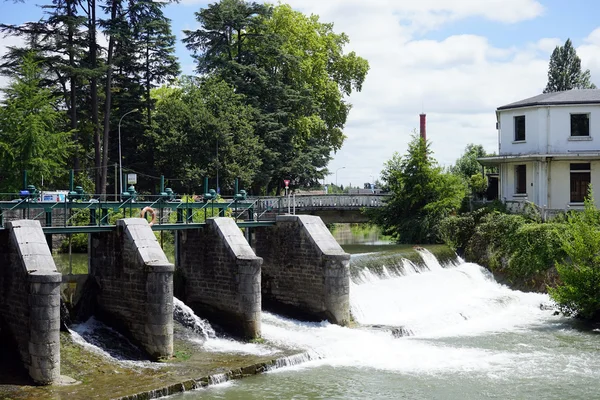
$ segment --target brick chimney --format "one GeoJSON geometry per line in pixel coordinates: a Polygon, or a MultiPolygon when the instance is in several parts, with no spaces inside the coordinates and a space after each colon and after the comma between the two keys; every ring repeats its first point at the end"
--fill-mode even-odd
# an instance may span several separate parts
{"type": "Polygon", "coordinates": [[[420,115],[420,137],[422,137],[426,142],[426,114],[422,113],[420,115]]]}

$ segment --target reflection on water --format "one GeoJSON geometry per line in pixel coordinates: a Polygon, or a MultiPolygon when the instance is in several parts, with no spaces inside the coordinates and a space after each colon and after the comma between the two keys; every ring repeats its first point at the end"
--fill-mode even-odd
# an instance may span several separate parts
{"type": "Polygon", "coordinates": [[[346,224],[333,224],[330,228],[331,233],[340,245],[357,244],[381,245],[390,244],[391,242],[391,238],[382,234],[380,228],[374,225],[364,224],[346,224]]]}

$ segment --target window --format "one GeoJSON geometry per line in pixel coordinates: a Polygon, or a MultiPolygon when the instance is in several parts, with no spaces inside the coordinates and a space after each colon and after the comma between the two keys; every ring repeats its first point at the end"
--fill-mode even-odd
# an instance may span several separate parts
{"type": "Polygon", "coordinates": [[[525,125],[525,116],[518,116],[514,117],[514,123],[515,133],[514,140],[517,141],[525,141],[526,136],[525,134],[526,130],[525,125]]]}
{"type": "Polygon", "coordinates": [[[589,114],[571,114],[571,136],[589,136],[589,114]]]}
{"type": "Polygon", "coordinates": [[[591,172],[590,163],[572,163],[570,166],[570,202],[575,203],[583,203],[586,196],[591,179],[591,172]]]}
{"type": "Polygon", "coordinates": [[[516,166],[515,167],[515,194],[525,194],[527,193],[526,182],[526,165],[518,165],[516,166]]]}

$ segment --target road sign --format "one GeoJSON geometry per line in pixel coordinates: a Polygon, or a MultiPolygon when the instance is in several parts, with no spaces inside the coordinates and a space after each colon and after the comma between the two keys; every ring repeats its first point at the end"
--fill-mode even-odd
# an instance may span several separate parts
{"type": "Polygon", "coordinates": [[[287,189],[289,186],[290,180],[284,180],[285,188],[287,189]]]}

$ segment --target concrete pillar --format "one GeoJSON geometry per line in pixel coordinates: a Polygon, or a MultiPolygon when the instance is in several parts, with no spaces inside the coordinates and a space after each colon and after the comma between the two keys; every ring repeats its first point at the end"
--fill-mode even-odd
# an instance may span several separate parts
{"type": "Polygon", "coordinates": [[[99,289],[96,299],[100,318],[109,324],[114,326],[135,342],[155,359],[172,357],[173,349],[173,264],[169,263],[147,221],[139,217],[117,220],[117,231],[90,234],[90,274],[95,280],[99,289]]]}
{"type": "Polygon", "coordinates": [[[6,223],[7,229],[0,233],[0,312],[17,344],[19,354],[24,366],[33,380],[39,384],[51,384],[60,378],[60,284],[63,276],[58,273],[39,221],[33,220],[17,220],[6,223]]]}
{"type": "Polygon", "coordinates": [[[262,277],[262,297],[264,309],[269,309],[296,317],[314,320],[326,320],[341,325],[346,325],[349,321],[349,286],[350,282],[349,265],[350,255],[344,252],[319,217],[307,215],[285,215],[276,217],[276,226],[255,228],[255,244],[256,254],[263,258],[262,277]]]}
{"type": "Polygon", "coordinates": [[[181,293],[182,300],[198,314],[223,327],[233,334],[248,339],[260,337],[261,327],[260,323],[261,303],[260,279],[262,259],[256,256],[244,237],[240,229],[231,218],[219,217],[208,219],[205,229],[186,230],[179,233],[178,244],[179,263],[177,267],[181,278],[181,287],[177,288],[177,293],[181,293]]]}

